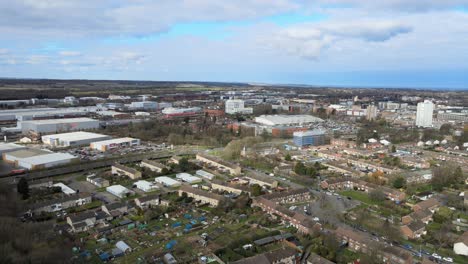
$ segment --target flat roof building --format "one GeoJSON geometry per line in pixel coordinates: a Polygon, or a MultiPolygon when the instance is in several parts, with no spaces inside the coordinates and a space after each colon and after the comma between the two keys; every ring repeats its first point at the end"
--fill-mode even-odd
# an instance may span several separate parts
{"type": "Polygon", "coordinates": [[[309,115],[262,115],[260,116],[255,118],[255,122],[259,124],[262,124],[268,126],[276,126],[280,125],[282,126],[309,125],[314,123],[323,122],[323,120],[319,118],[309,115]]]}
{"type": "Polygon", "coordinates": [[[90,146],[93,149],[95,149],[103,152],[114,149],[135,146],[140,145],[140,140],[135,138],[125,137],[126,138],[108,139],[110,140],[96,141],[91,143],[90,146]]]}
{"type": "Polygon", "coordinates": [[[24,121],[18,122],[18,125],[21,129],[22,133],[26,133],[30,131],[37,133],[55,133],[82,130],[99,129],[99,121],[89,118],[66,118],[64,119],[54,119],[38,120],[24,121]]]}
{"type": "Polygon", "coordinates": [[[203,170],[198,170],[196,171],[196,175],[197,175],[208,180],[211,180],[216,176],[211,173],[207,172],[203,170]]]}
{"type": "Polygon", "coordinates": [[[202,182],[202,179],[198,177],[196,177],[188,173],[178,173],[177,175],[176,173],[176,178],[185,182],[190,183],[188,184],[193,184],[202,182]]]}
{"type": "Polygon", "coordinates": [[[173,179],[166,176],[160,176],[162,177],[157,177],[155,178],[155,182],[159,183],[166,187],[176,187],[181,186],[181,183],[178,181],[173,179]]]}
{"type": "Polygon", "coordinates": [[[139,189],[145,192],[150,192],[155,190],[159,188],[158,187],[152,183],[145,180],[140,180],[134,183],[134,185],[139,189]]]}
{"type": "Polygon", "coordinates": [[[4,155],[2,154],[6,153],[19,150],[21,149],[25,149],[26,147],[24,146],[12,143],[0,143],[0,155],[4,155]]]}
{"type": "Polygon", "coordinates": [[[325,132],[322,130],[312,130],[310,131],[302,131],[294,132],[293,135],[293,141],[295,145],[300,147],[309,146],[317,146],[324,145],[325,143],[325,132]]]}
{"type": "Polygon", "coordinates": [[[77,132],[61,133],[60,134],[46,135],[42,136],[42,140],[44,144],[54,147],[63,147],[82,146],[90,144],[92,142],[105,140],[112,138],[106,135],[81,131],[77,132]]]}
{"type": "Polygon", "coordinates": [[[133,191],[132,191],[125,187],[121,185],[111,185],[113,186],[106,187],[106,191],[120,198],[124,198],[125,196],[133,194],[133,191]]]}
{"type": "Polygon", "coordinates": [[[78,158],[68,153],[48,153],[50,154],[40,155],[19,159],[17,161],[17,165],[24,168],[30,170],[48,168],[56,166],[63,165],[76,161],[78,161],[78,158]]]}

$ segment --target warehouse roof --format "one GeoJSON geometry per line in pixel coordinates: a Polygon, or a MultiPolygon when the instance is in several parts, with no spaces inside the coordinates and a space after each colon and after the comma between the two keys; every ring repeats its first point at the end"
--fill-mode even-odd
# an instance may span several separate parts
{"type": "Polygon", "coordinates": [[[9,156],[17,159],[21,159],[28,158],[36,156],[49,154],[52,153],[51,151],[43,149],[39,149],[27,148],[28,149],[24,149],[13,151],[8,153],[9,156]]]}
{"type": "Polygon", "coordinates": [[[36,165],[41,164],[51,163],[52,162],[59,161],[76,158],[76,157],[68,153],[49,153],[51,154],[40,155],[26,158],[22,159],[22,162],[36,165]]]}
{"type": "Polygon", "coordinates": [[[300,123],[307,123],[322,122],[323,120],[319,118],[309,115],[262,115],[260,116],[255,118],[255,122],[257,123],[261,123],[261,124],[273,126],[274,125],[284,125],[300,123]]]}
{"type": "Polygon", "coordinates": [[[77,132],[64,133],[48,135],[42,136],[43,140],[45,138],[52,138],[60,140],[81,140],[92,139],[97,138],[95,139],[104,138],[109,138],[109,136],[101,134],[88,132],[81,131],[77,131],[77,132]]]}
{"type": "Polygon", "coordinates": [[[94,121],[98,122],[99,121],[94,119],[88,118],[64,118],[62,119],[53,119],[35,120],[23,121],[23,123],[45,124],[51,124],[64,123],[81,122],[85,122],[94,121]]]}
{"type": "Polygon", "coordinates": [[[113,144],[117,144],[129,142],[137,139],[134,138],[126,137],[123,138],[119,138],[106,140],[94,142],[94,144],[107,145],[113,144]]]}
{"type": "Polygon", "coordinates": [[[12,143],[0,143],[0,153],[2,152],[15,150],[20,149],[26,148],[24,146],[12,143]]]}
{"type": "Polygon", "coordinates": [[[293,136],[301,137],[306,136],[314,136],[321,135],[325,134],[325,131],[316,129],[317,130],[302,131],[298,131],[293,133],[293,136]]]}

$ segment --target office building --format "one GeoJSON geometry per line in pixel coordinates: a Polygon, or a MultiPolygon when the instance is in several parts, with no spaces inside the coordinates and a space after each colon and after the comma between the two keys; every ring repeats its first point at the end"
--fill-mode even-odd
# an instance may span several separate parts
{"type": "Polygon", "coordinates": [[[324,145],[325,143],[325,135],[324,131],[320,130],[314,130],[310,131],[302,131],[294,132],[293,134],[293,138],[294,144],[300,147],[309,146],[315,146],[324,145]]]}
{"type": "Polygon", "coordinates": [[[225,102],[225,112],[228,114],[234,114],[238,113],[243,114],[252,114],[253,112],[253,108],[245,108],[244,105],[244,101],[239,99],[230,99],[225,102]]]}
{"type": "Polygon", "coordinates": [[[417,108],[416,122],[416,126],[421,127],[432,127],[434,106],[432,102],[428,100],[426,100],[423,102],[418,103],[417,108]]]}

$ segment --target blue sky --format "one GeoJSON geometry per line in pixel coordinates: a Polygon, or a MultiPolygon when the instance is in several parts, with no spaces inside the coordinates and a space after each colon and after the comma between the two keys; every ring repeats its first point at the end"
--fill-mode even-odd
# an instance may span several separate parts
{"type": "Polygon", "coordinates": [[[14,1],[0,0],[0,75],[4,77],[155,80],[254,82],[307,84],[318,85],[440,88],[460,89],[468,87],[468,0],[312,0],[232,0],[228,1],[208,0],[140,0],[136,1],[116,0],[22,0],[14,1]]]}

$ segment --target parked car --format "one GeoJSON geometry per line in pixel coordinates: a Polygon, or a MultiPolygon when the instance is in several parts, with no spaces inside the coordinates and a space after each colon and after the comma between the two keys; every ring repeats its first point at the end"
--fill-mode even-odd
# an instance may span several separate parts
{"type": "Polygon", "coordinates": [[[443,259],[444,261],[452,263],[453,261],[454,260],[450,257],[443,257],[443,259]]]}
{"type": "Polygon", "coordinates": [[[441,256],[436,253],[433,253],[432,256],[433,257],[436,259],[440,260],[443,258],[441,256]]]}

